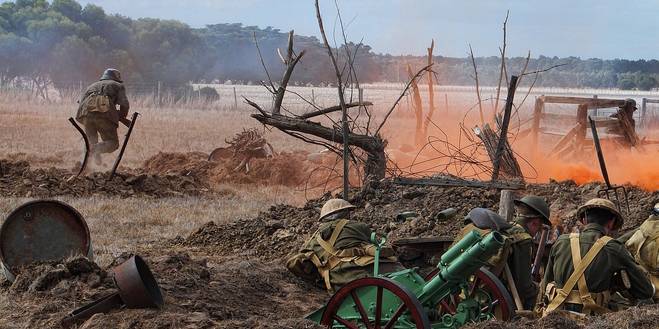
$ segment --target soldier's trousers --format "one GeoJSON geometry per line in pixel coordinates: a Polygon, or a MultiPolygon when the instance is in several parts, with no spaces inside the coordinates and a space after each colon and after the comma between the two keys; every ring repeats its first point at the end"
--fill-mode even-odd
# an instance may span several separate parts
{"type": "Polygon", "coordinates": [[[119,148],[119,143],[117,131],[117,124],[104,117],[95,115],[91,113],[84,118],[84,129],[90,143],[93,153],[97,154],[104,153],[111,153],[119,148]],[[99,134],[102,142],[98,143],[99,134]]]}

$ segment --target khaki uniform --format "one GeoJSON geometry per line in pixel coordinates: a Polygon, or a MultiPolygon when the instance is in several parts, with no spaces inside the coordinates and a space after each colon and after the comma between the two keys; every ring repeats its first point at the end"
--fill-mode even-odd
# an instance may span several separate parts
{"type": "Polygon", "coordinates": [[[586,225],[581,233],[565,234],[560,236],[551,250],[543,282],[546,283],[544,289],[548,302],[544,314],[560,309],[588,314],[601,314],[609,311],[609,305],[610,294],[614,286],[614,276],[624,270],[629,276],[630,286],[627,290],[630,295],[637,299],[646,299],[652,296],[653,288],[647,276],[636,263],[623,244],[604,235],[605,229],[599,224],[591,223],[586,225]],[[575,260],[574,256],[578,255],[579,259],[575,260]],[[577,267],[577,273],[573,275],[577,267]]]}
{"type": "MultiPolygon", "coordinates": [[[[336,286],[340,286],[359,278],[367,277],[372,275],[372,266],[368,266],[374,262],[375,246],[370,243],[371,229],[364,223],[342,219],[321,224],[321,226],[303,246],[299,252],[287,261],[287,268],[296,275],[308,279],[322,279],[326,288],[331,291],[336,286]]],[[[393,250],[384,247],[381,251],[381,262],[395,262],[393,250]]],[[[388,272],[383,269],[382,273],[388,272]]]]}
{"type": "Polygon", "coordinates": [[[111,153],[119,147],[119,142],[117,132],[118,123],[120,118],[125,118],[129,110],[129,104],[123,83],[112,80],[102,80],[94,83],[87,87],[80,100],[76,115],[76,120],[84,125],[86,134],[95,153],[111,153]],[[89,104],[97,102],[96,96],[106,96],[104,105],[107,109],[97,109],[96,106],[89,104]],[[102,141],[100,144],[98,141],[99,134],[102,141]],[[120,109],[115,109],[118,104],[120,109]]]}
{"type": "Polygon", "coordinates": [[[626,234],[622,239],[627,249],[641,267],[649,273],[652,282],[655,288],[655,294],[653,298],[655,302],[659,302],[659,270],[659,215],[651,215],[639,228],[638,230],[630,232],[632,234],[626,234]]]}

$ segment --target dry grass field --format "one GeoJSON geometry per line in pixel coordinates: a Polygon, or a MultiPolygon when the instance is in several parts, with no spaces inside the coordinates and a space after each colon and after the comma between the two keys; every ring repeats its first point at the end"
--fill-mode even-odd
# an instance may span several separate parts
{"type": "MultiPolygon", "coordinates": [[[[80,197],[62,196],[54,197],[76,207],[85,218],[90,229],[96,262],[103,268],[108,268],[121,254],[140,253],[150,258],[166,288],[186,283],[190,280],[204,280],[206,271],[212,272],[211,280],[206,287],[196,281],[182,290],[166,290],[168,307],[161,312],[128,312],[96,318],[87,328],[104,328],[110,326],[125,328],[190,328],[201,327],[308,328],[309,323],[302,323],[300,317],[327,298],[325,293],[295,281],[279,262],[262,264],[258,254],[247,257],[215,253],[213,248],[188,247],[171,244],[177,236],[187,237],[208,222],[223,224],[252,220],[275,204],[303,205],[308,198],[316,196],[307,194],[300,188],[268,184],[250,185],[220,182],[213,194],[204,195],[156,198],[152,196],[124,197],[103,194],[80,197]],[[213,307],[230,307],[232,303],[251,309],[254,304],[262,308],[247,311],[246,315],[218,316],[213,307]],[[249,301],[241,300],[241,294],[246,291],[252,295],[249,301]],[[201,299],[196,304],[176,298],[201,299]],[[288,309],[284,315],[279,307],[288,309]]],[[[194,104],[156,108],[146,99],[134,99],[132,110],[141,114],[122,163],[124,170],[140,168],[144,162],[161,152],[199,152],[208,153],[242,130],[250,128],[265,129],[249,116],[254,111],[246,104],[240,103],[234,109],[232,88],[220,87],[221,104],[211,107],[194,104]]],[[[67,99],[48,102],[27,98],[22,95],[0,93],[0,159],[25,160],[34,168],[56,167],[73,170],[82,156],[83,141],[67,120],[75,110],[75,103],[67,99]]],[[[48,327],[80,301],[66,299],[66,305],[52,305],[49,295],[15,295],[0,292],[0,328],[48,327]]],[[[437,114],[429,134],[455,142],[461,122],[469,129],[475,121],[474,100],[467,91],[459,90],[448,94],[449,108],[439,97],[437,114]]],[[[381,133],[389,142],[387,150],[391,158],[399,163],[408,163],[416,158],[414,153],[400,151],[414,144],[415,121],[405,98],[381,133]]],[[[318,152],[322,147],[306,144],[276,130],[265,130],[264,135],[277,152],[295,151],[318,152]]],[[[365,89],[365,99],[374,102],[373,121],[378,124],[399,91],[389,86],[381,89],[365,89]]],[[[554,172],[566,180],[583,174],[581,183],[598,179],[598,168],[591,166],[566,167],[555,163],[554,172]]],[[[332,106],[335,90],[327,88],[293,87],[294,92],[310,97],[312,92],[319,106],[332,106]]],[[[238,87],[238,95],[244,95],[267,108],[272,99],[258,86],[238,87]]],[[[0,218],[31,198],[0,196],[0,218]]],[[[292,95],[286,97],[285,106],[288,111],[303,113],[313,108],[292,95]]],[[[659,177],[656,168],[647,166],[642,161],[634,164],[634,174],[650,177],[659,177]]],[[[533,102],[528,99],[519,115],[525,116],[533,102]]],[[[546,181],[554,174],[549,170],[535,180],[546,181]]],[[[612,179],[634,181],[626,177],[616,176],[614,164],[612,179]]],[[[104,172],[113,160],[106,155],[104,172]]],[[[119,130],[121,140],[126,129],[123,125],[119,130]]],[[[74,297],[89,300],[89,295],[74,297]]],[[[547,162],[541,159],[537,166],[547,162]]]]}

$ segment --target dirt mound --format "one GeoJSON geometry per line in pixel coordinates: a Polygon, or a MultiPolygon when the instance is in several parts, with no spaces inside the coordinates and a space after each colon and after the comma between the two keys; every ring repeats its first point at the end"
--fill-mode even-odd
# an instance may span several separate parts
{"type": "MultiPolygon", "coordinates": [[[[314,328],[314,324],[303,319],[303,315],[319,307],[327,296],[325,292],[307,285],[290,276],[286,269],[279,265],[238,259],[215,260],[214,264],[205,258],[194,258],[187,254],[168,250],[169,255],[148,257],[147,261],[158,281],[165,299],[165,306],[160,310],[116,310],[109,313],[96,315],[82,324],[80,328],[163,328],[167,327],[192,328],[314,328]]],[[[73,308],[72,302],[76,303],[75,308],[92,300],[79,295],[70,300],[64,300],[58,295],[48,295],[52,303],[47,312],[33,305],[27,304],[28,311],[33,312],[30,323],[35,327],[47,327],[56,325],[58,320],[73,308]]],[[[111,266],[122,263],[131,255],[123,254],[116,259],[111,266]]],[[[21,304],[28,300],[21,298],[21,304]]]]}
{"type": "Polygon", "coordinates": [[[270,158],[252,158],[246,168],[239,158],[228,157],[213,161],[207,161],[209,155],[197,152],[185,153],[167,153],[161,152],[146,161],[139,171],[153,175],[165,175],[172,174],[190,177],[198,182],[216,186],[229,183],[238,184],[269,185],[281,185],[295,187],[299,186],[305,182],[313,168],[305,161],[307,156],[306,152],[297,152],[291,153],[285,152],[274,155],[270,158]]]}
{"type": "Polygon", "coordinates": [[[54,168],[32,168],[28,162],[22,161],[0,160],[0,194],[11,197],[50,197],[64,195],[78,196],[105,195],[117,195],[123,197],[135,196],[140,197],[160,197],[186,195],[201,195],[209,192],[208,187],[202,183],[184,175],[152,175],[139,173],[127,173],[123,172],[110,181],[107,180],[109,174],[97,172],[82,176],[69,181],[73,174],[70,170],[54,168]]]}
{"type": "Polygon", "coordinates": [[[640,307],[634,307],[624,311],[611,313],[596,317],[588,317],[586,321],[576,321],[556,313],[538,320],[522,319],[508,322],[504,322],[496,320],[487,321],[468,325],[462,328],[469,329],[533,329],[537,328],[552,329],[612,329],[623,328],[646,329],[655,329],[659,327],[659,304],[640,307]]]}
{"type": "Polygon", "coordinates": [[[86,291],[102,287],[111,288],[111,280],[108,281],[107,273],[103,270],[95,263],[82,256],[74,257],[63,262],[51,262],[31,265],[27,267],[19,269],[18,273],[13,283],[5,282],[5,286],[9,286],[9,290],[13,293],[18,294],[50,294],[56,296],[67,294],[71,291],[86,291]]]}
{"type": "MultiPolygon", "coordinates": [[[[499,196],[498,191],[494,190],[457,187],[443,188],[439,187],[420,187],[400,186],[384,182],[363,192],[355,191],[351,201],[358,206],[353,218],[367,223],[380,234],[386,234],[390,242],[400,238],[427,236],[455,236],[462,226],[462,219],[473,207],[485,207],[497,210],[499,196]],[[436,219],[437,213],[449,207],[455,208],[459,213],[453,220],[441,221],[436,219]],[[402,211],[411,211],[419,214],[414,218],[398,221],[395,216],[402,211]]],[[[319,208],[331,196],[326,194],[323,198],[312,200],[300,208],[284,205],[274,206],[252,219],[239,219],[233,222],[220,224],[208,223],[189,236],[183,243],[184,245],[210,249],[225,255],[240,253],[249,255],[256,254],[265,259],[273,260],[286,256],[296,251],[302,244],[318,227],[319,208]]],[[[537,194],[546,198],[550,204],[554,221],[563,225],[567,231],[576,225],[576,210],[579,205],[596,195],[599,185],[591,184],[580,186],[571,181],[527,185],[525,193],[537,194]]],[[[626,220],[623,231],[636,227],[647,218],[650,209],[659,199],[659,191],[649,192],[629,186],[629,191],[631,215],[626,220]]]]}

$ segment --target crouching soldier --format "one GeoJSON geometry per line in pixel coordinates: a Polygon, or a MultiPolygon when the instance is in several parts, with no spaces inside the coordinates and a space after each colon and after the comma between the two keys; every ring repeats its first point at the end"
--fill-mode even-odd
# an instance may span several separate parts
{"type": "Polygon", "coordinates": [[[76,120],[84,125],[84,129],[91,145],[91,154],[95,160],[96,164],[101,165],[101,154],[114,152],[119,146],[119,141],[117,131],[119,121],[125,120],[129,110],[129,103],[126,94],[125,88],[119,71],[115,69],[106,69],[100,79],[87,87],[80,100],[76,116],[76,120]],[[102,142],[98,142],[99,134],[102,142]]]}
{"type": "Polygon", "coordinates": [[[551,225],[549,207],[545,200],[537,196],[529,195],[514,201],[516,211],[515,222],[511,224],[496,213],[488,209],[476,208],[471,211],[465,220],[467,224],[455,240],[457,241],[473,230],[477,230],[482,236],[494,230],[500,232],[506,239],[503,247],[498,253],[488,260],[488,268],[499,277],[509,276],[504,282],[514,283],[516,291],[512,294],[518,294],[520,305],[524,310],[532,310],[535,304],[538,289],[533,280],[531,271],[534,259],[533,250],[533,237],[542,230],[543,225],[551,225]]]}
{"type": "Polygon", "coordinates": [[[645,222],[640,226],[638,230],[632,231],[619,239],[624,243],[626,248],[632,255],[638,264],[649,273],[651,281],[655,289],[655,293],[653,299],[655,303],[659,303],[659,213],[659,202],[654,207],[653,212],[645,222]]]}
{"type": "Polygon", "coordinates": [[[623,225],[623,218],[612,201],[604,199],[592,199],[578,209],[577,215],[585,225],[581,233],[564,234],[559,237],[551,250],[543,282],[547,283],[544,290],[547,300],[543,315],[546,315],[555,310],[562,310],[591,315],[610,312],[609,302],[612,291],[616,290],[614,277],[627,276],[625,289],[634,299],[649,299],[654,293],[652,285],[644,272],[635,262],[633,258],[622,243],[610,237],[611,233],[616,231],[623,225]]]}
{"type": "MultiPolygon", "coordinates": [[[[331,199],[325,203],[321,210],[320,216],[321,226],[302,247],[299,253],[288,259],[287,268],[296,275],[305,279],[317,281],[322,280],[326,289],[330,291],[356,279],[371,276],[373,272],[373,265],[376,248],[370,241],[372,231],[367,225],[361,222],[350,220],[350,214],[356,207],[341,199],[331,199]]],[[[395,259],[393,250],[389,248],[382,248],[380,255],[380,273],[386,273],[395,270],[401,269],[395,259]]]]}

